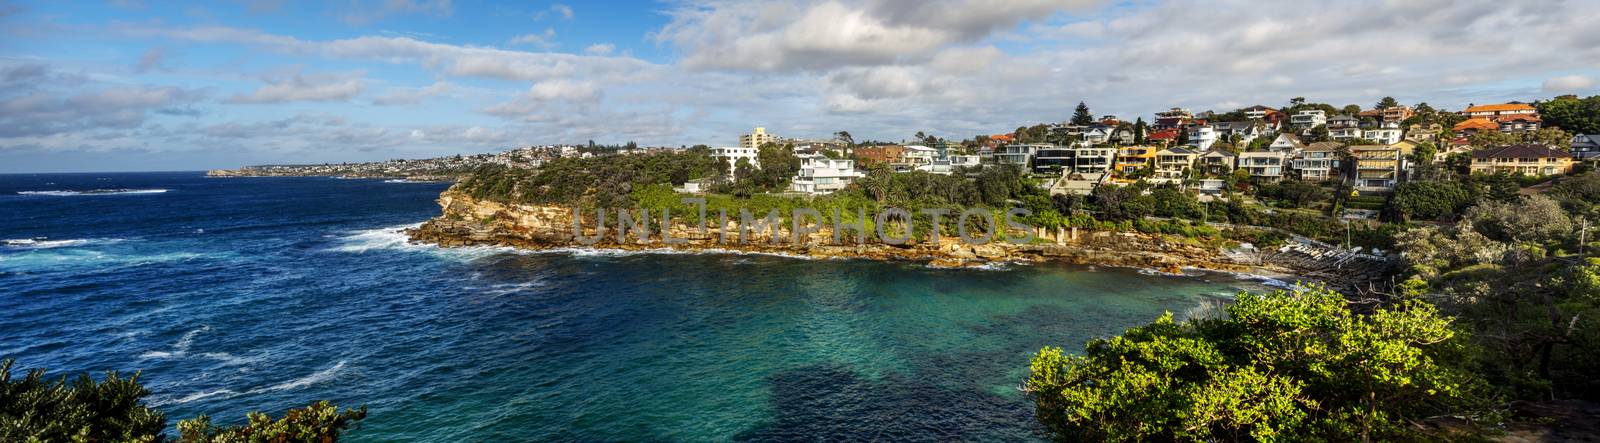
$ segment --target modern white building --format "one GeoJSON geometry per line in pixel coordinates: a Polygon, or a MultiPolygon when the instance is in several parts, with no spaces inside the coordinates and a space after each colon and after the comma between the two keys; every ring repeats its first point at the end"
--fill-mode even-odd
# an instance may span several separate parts
{"type": "Polygon", "coordinates": [[[1236,162],[1236,167],[1247,171],[1252,178],[1264,181],[1276,181],[1282,179],[1294,153],[1287,151],[1255,151],[1239,153],[1236,162]]]}
{"type": "Polygon", "coordinates": [[[1111,172],[1118,149],[1111,147],[1078,147],[1073,149],[1073,157],[1072,172],[1080,174],[1106,174],[1111,172]]]}
{"type": "Polygon", "coordinates": [[[1325,125],[1327,121],[1326,113],[1323,110],[1311,109],[1300,111],[1290,117],[1290,122],[1293,127],[1301,130],[1310,129],[1320,125],[1325,125]]]}
{"type": "Polygon", "coordinates": [[[846,187],[861,175],[855,168],[855,160],[845,159],[833,159],[822,155],[809,154],[797,156],[802,160],[801,167],[791,182],[791,191],[817,195],[828,194],[846,187]]]}
{"type": "Polygon", "coordinates": [[[1388,145],[1397,143],[1403,139],[1404,131],[1396,127],[1391,128],[1388,127],[1365,129],[1361,138],[1381,144],[1388,145]]]}
{"type": "Polygon", "coordinates": [[[937,149],[919,145],[904,145],[902,153],[902,158],[906,166],[915,169],[931,165],[938,157],[938,153],[937,149]]]}
{"type": "Polygon", "coordinates": [[[719,159],[726,160],[729,166],[728,172],[730,176],[734,173],[740,159],[748,160],[749,164],[756,169],[760,167],[756,148],[750,147],[718,147],[710,149],[710,156],[715,159],[719,159]]]}
{"type": "Polygon", "coordinates": [[[1214,127],[1208,124],[1202,123],[1193,123],[1187,126],[1187,145],[1194,148],[1199,151],[1207,151],[1218,139],[1218,134],[1214,127]]]}

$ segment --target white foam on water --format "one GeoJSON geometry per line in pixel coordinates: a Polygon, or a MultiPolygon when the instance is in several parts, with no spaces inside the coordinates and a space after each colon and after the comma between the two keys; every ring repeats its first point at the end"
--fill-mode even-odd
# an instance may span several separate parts
{"type": "Polygon", "coordinates": [[[85,191],[53,190],[45,191],[19,191],[15,194],[22,195],[51,196],[82,196],[105,195],[138,195],[167,193],[169,189],[97,189],[85,191]]]}
{"type": "Polygon", "coordinates": [[[46,249],[81,246],[87,245],[117,243],[125,240],[114,238],[77,239],[53,240],[45,238],[37,238],[35,239],[8,239],[0,240],[0,244],[8,248],[17,249],[46,249]]]}
{"type": "Polygon", "coordinates": [[[194,338],[199,334],[210,330],[210,326],[203,326],[197,329],[186,332],[173,346],[170,351],[152,351],[146,352],[140,355],[140,359],[156,359],[176,357],[180,357],[186,355],[188,350],[192,345],[194,338]]]}
{"type": "Polygon", "coordinates": [[[214,397],[230,398],[242,395],[249,395],[300,388],[324,382],[331,380],[339,374],[346,365],[346,361],[342,360],[331,367],[299,378],[268,386],[247,390],[242,392],[225,388],[198,392],[171,399],[161,399],[151,401],[152,406],[158,406],[168,404],[182,404],[214,397]]]}

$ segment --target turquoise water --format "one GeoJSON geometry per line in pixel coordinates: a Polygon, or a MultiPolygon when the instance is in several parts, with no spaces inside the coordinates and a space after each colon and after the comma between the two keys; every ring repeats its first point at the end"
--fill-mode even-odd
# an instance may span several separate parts
{"type": "Polygon", "coordinates": [[[1016,441],[1041,438],[1028,402],[1017,390],[1031,354],[1045,344],[1077,348],[1086,340],[1149,321],[1167,310],[1183,315],[1224,302],[1235,290],[1259,286],[1223,274],[1172,278],[1120,269],[1038,264],[979,270],[931,269],[921,264],[806,260],[756,255],[681,254],[525,253],[489,248],[447,250],[406,244],[397,230],[437,213],[433,199],[443,185],[307,178],[205,179],[197,173],[0,176],[0,290],[0,356],[17,358],[21,368],[48,367],[55,371],[142,370],[154,404],[176,419],[202,413],[234,421],[253,408],[276,412],[318,399],[370,406],[372,415],[352,436],[355,441],[918,440],[1016,441]],[[76,194],[93,189],[166,190],[162,192],[76,194]]]}

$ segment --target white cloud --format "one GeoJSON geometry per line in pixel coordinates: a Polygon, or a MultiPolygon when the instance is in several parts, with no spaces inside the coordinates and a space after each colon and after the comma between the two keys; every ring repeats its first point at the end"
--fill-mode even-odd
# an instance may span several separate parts
{"type": "Polygon", "coordinates": [[[430,14],[441,17],[449,17],[453,12],[452,0],[433,0],[429,1],[407,0],[379,0],[376,5],[357,0],[351,0],[346,6],[346,11],[339,18],[350,25],[365,25],[396,14],[412,14],[419,13],[430,14]]]}
{"type": "Polygon", "coordinates": [[[547,48],[555,46],[553,40],[556,34],[554,28],[546,28],[542,33],[534,34],[525,34],[517,36],[511,39],[509,43],[515,45],[532,45],[547,48]]]}
{"type": "Polygon", "coordinates": [[[1581,92],[1594,86],[1595,82],[1592,78],[1581,75],[1570,75],[1566,76],[1556,77],[1546,80],[1542,85],[1542,91],[1549,93],[1555,93],[1559,94],[1568,93],[1581,92]]]}
{"type": "Polygon", "coordinates": [[[340,101],[347,100],[365,91],[365,82],[358,78],[345,78],[329,75],[320,75],[304,76],[297,73],[289,77],[264,79],[265,85],[249,94],[237,94],[228,98],[226,103],[251,104],[295,102],[300,101],[340,101]]]}
{"type": "Polygon", "coordinates": [[[608,55],[615,51],[615,45],[608,43],[596,43],[585,48],[584,52],[593,55],[608,55]]]}
{"type": "Polygon", "coordinates": [[[572,20],[574,17],[574,11],[570,6],[558,3],[551,5],[550,10],[556,13],[566,20],[572,20]]]}
{"type": "Polygon", "coordinates": [[[382,106],[391,105],[402,105],[419,103],[422,99],[441,95],[447,93],[452,87],[448,82],[438,81],[429,86],[418,88],[401,88],[393,90],[373,100],[373,104],[382,106]]]}

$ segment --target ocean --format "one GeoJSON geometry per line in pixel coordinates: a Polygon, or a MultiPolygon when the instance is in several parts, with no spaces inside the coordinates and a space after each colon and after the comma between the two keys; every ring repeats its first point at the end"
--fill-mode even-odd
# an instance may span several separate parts
{"type": "Polygon", "coordinates": [[[567,251],[528,253],[499,248],[444,249],[407,243],[400,231],[438,213],[434,200],[446,184],[324,178],[205,178],[201,172],[0,175],[0,357],[16,358],[17,369],[48,368],[52,374],[142,371],[141,379],[153,394],[145,400],[176,420],[204,413],[223,423],[239,423],[250,409],[277,413],[323,399],[345,406],[369,405],[370,417],[349,435],[352,441],[698,441],[753,440],[1027,441],[1046,438],[1032,418],[1032,404],[1018,390],[1032,353],[1048,344],[1079,351],[1084,343],[1173,312],[1181,317],[1212,311],[1242,289],[1261,290],[1261,283],[1225,274],[1170,276],[1127,269],[1022,263],[983,269],[935,269],[919,263],[800,259],[765,255],[567,251]]]}

